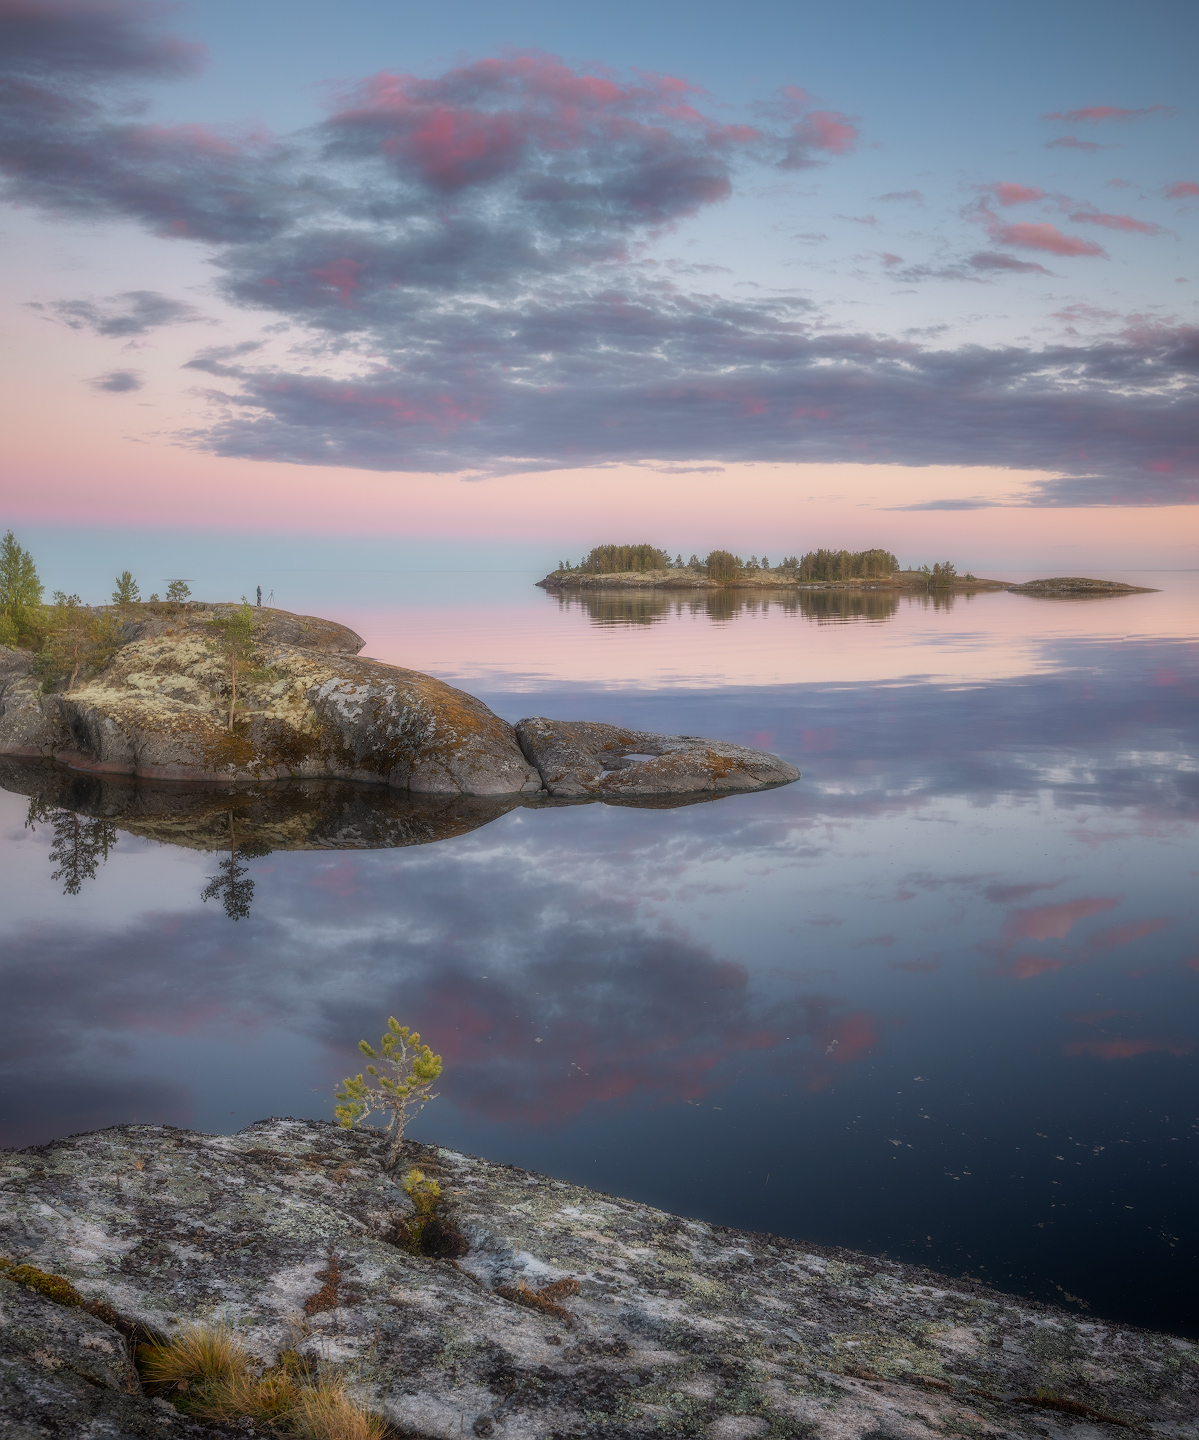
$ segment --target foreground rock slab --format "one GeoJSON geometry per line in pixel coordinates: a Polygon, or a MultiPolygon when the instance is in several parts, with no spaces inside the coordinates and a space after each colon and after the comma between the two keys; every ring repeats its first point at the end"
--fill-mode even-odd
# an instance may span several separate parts
{"type": "Polygon", "coordinates": [[[548,792],[553,796],[641,795],[758,789],[798,779],[799,769],[766,752],[691,736],[661,735],[593,722],[565,722],[536,717],[520,721],[515,730],[523,753],[537,769],[548,792]]]}
{"type": "Polygon", "coordinates": [[[310,1121],[268,1120],[227,1137],[154,1126],[122,1126],[0,1156],[0,1255],[66,1278],[112,1325],[92,1319],[55,1324],[45,1302],[0,1286],[7,1324],[0,1331],[0,1402],[21,1406],[19,1435],[183,1433],[121,1366],[122,1326],[169,1336],[183,1321],[226,1322],[268,1364],[286,1347],[343,1370],[357,1395],[406,1434],[434,1437],[650,1437],[665,1433],[723,1440],[802,1436],[823,1440],[1028,1436],[1100,1437],[1133,1429],[1163,1437],[1199,1437],[1199,1348],[1185,1340],[1093,1321],[893,1262],[688,1220],[535,1174],[440,1149],[411,1146],[398,1171],[415,1162],[442,1186],[447,1214],[470,1243],[456,1261],[409,1254],[396,1243],[411,1206],[376,1137],[310,1121]],[[106,1428],[57,1428],[53,1407],[69,1400],[104,1410],[106,1428]],[[136,1427],[161,1414],[160,1430],[136,1427]]]}

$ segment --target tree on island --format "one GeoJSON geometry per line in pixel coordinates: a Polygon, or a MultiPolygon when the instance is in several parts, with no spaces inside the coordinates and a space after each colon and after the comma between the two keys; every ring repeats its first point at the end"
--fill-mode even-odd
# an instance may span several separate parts
{"type": "Polygon", "coordinates": [[[594,547],[580,563],[579,569],[587,573],[600,574],[643,572],[669,568],[670,562],[668,554],[657,547],[647,544],[633,545],[602,545],[594,547]]]}
{"type": "Polygon", "coordinates": [[[121,607],[122,613],[122,618],[127,618],[128,605],[141,601],[139,587],[129,570],[124,570],[120,575],[116,577],[115,588],[112,594],[112,603],[121,607]]]}
{"type": "Polygon", "coordinates": [[[231,693],[228,723],[229,730],[233,731],[237,696],[237,680],[239,669],[243,672],[250,667],[253,653],[254,616],[248,601],[243,595],[241,605],[232,614],[212,621],[212,626],[220,634],[215,646],[228,661],[231,693]]]}
{"type": "Polygon", "coordinates": [[[119,630],[112,616],[85,607],[77,594],[67,595],[57,590],[46,620],[47,637],[37,658],[36,669],[42,676],[43,689],[48,690],[62,678],[67,678],[66,691],[72,690],[81,669],[101,670],[121,646],[119,630]]]}
{"type": "Polygon", "coordinates": [[[176,605],[181,604],[191,596],[190,585],[184,579],[172,579],[168,584],[166,592],[166,600],[176,605]]]}
{"type": "Polygon", "coordinates": [[[716,581],[728,581],[734,579],[742,568],[742,563],[739,557],[725,550],[713,550],[707,557],[704,563],[709,579],[716,581]]]}
{"type": "Polygon", "coordinates": [[[0,644],[8,645],[40,643],[39,625],[43,588],[31,555],[16,542],[13,532],[9,530],[0,543],[0,644]]]}
{"type": "Polygon", "coordinates": [[[892,553],[881,549],[873,549],[861,552],[839,551],[820,549],[804,555],[797,565],[798,580],[803,581],[837,581],[888,577],[899,569],[898,560],[892,553]]]}

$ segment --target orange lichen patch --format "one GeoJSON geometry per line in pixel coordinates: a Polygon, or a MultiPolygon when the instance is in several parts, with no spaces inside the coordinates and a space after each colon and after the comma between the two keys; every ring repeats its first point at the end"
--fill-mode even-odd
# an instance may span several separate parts
{"type": "Polygon", "coordinates": [[[320,1289],[306,1299],[304,1306],[305,1313],[310,1316],[328,1310],[337,1308],[339,1303],[338,1288],[343,1277],[337,1255],[331,1251],[325,1268],[316,1274],[316,1278],[325,1281],[320,1289]]]}
{"type": "Polygon", "coordinates": [[[743,768],[739,761],[730,757],[721,756],[708,749],[705,753],[710,771],[714,779],[719,780],[725,779],[730,774],[743,768]]]}
{"type": "Polygon", "coordinates": [[[563,1299],[580,1293],[580,1282],[572,1277],[567,1277],[537,1289],[532,1289],[521,1279],[515,1287],[502,1285],[496,1287],[495,1293],[511,1301],[552,1316],[569,1326],[574,1324],[573,1315],[558,1302],[563,1299]]]}

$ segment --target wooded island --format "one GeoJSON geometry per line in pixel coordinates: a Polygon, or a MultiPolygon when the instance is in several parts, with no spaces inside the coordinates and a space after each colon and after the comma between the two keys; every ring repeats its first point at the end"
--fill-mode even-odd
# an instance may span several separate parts
{"type": "Polygon", "coordinates": [[[902,570],[895,555],[881,547],[860,551],[817,549],[801,556],[789,555],[773,566],[767,556],[751,555],[747,560],[726,549],[713,550],[703,559],[694,554],[685,562],[680,552],[672,561],[667,550],[648,544],[625,545],[608,544],[596,546],[576,564],[566,560],[537,584],[548,591],[624,588],[685,589],[735,588],[758,589],[834,588],[901,591],[915,593],[1001,591],[1060,596],[1150,593],[1143,587],[1081,577],[1057,577],[1018,584],[960,573],[951,560],[902,570]]]}

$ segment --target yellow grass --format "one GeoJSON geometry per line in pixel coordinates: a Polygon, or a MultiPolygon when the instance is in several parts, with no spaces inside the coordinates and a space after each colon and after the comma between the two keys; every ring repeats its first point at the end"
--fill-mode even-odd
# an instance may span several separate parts
{"type": "Polygon", "coordinates": [[[389,1431],[384,1421],[353,1402],[340,1378],[318,1375],[309,1380],[301,1368],[285,1359],[278,1367],[264,1368],[245,1350],[238,1336],[225,1327],[189,1326],[164,1346],[140,1346],[137,1359],[143,1379],[152,1387],[161,1387],[186,1413],[198,1419],[230,1423],[247,1416],[305,1440],[382,1440],[389,1431]]]}
{"type": "Polygon", "coordinates": [[[169,1385],[173,1383],[223,1379],[246,1368],[248,1361],[239,1339],[226,1327],[187,1326],[165,1346],[146,1345],[139,1347],[138,1362],[143,1378],[153,1385],[169,1385]]]}

